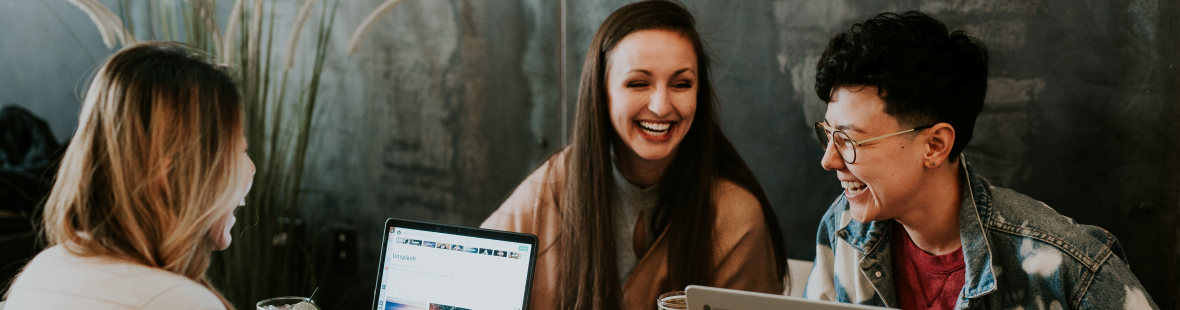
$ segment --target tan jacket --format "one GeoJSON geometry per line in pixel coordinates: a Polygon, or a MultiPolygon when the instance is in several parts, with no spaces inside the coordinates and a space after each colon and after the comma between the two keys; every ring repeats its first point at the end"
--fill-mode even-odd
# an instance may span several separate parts
{"type": "MultiPolygon", "coordinates": [[[[783,280],[776,276],[773,246],[758,201],[751,193],[731,182],[723,180],[714,189],[715,205],[719,208],[714,226],[714,281],[710,286],[776,294],[783,294],[783,280]]],[[[564,165],[559,164],[551,168],[547,162],[536,170],[518,187],[502,206],[483,223],[480,227],[533,234],[539,237],[538,258],[533,281],[530,309],[547,310],[557,308],[559,257],[560,214],[556,204],[565,179],[564,165]]],[[[667,281],[667,259],[669,243],[662,232],[652,246],[639,261],[623,286],[624,306],[629,310],[656,309],[656,297],[664,292],[661,284],[667,281]]],[[[566,159],[563,152],[552,163],[562,163],[566,159]]]]}

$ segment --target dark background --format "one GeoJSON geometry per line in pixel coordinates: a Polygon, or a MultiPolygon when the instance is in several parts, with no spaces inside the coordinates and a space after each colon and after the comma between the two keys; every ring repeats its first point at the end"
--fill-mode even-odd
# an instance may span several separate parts
{"type": "MultiPolygon", "coordinates": [[[[791,259],[813,260],[815,228],[824,210],[841,191],[835,177],[818,166],[821,154],[809,126],[823,116],[824,106],[813,93],[814,65],[831,35],[880,12],[918,9],[979,35],[990,48],[992,58],[989,96],[965,155],[977,170],[997,186],[1009,187],[1044,202],[1081,223],[1104,227],[1121,239],[1135,273],[1161,308],[1176,309],[1177,212],[1180,208],[1177,63],[1180,59],[1180,4],[1171,0],[953,0],[941,1],[831,0],[686,1],[711,51],[721,106],[723,127],[764,186],[784,228],[791,259]]],[[[331,309],[365,308],[371,300],[383,220],[393,217],[475,226],[480,224],[543,157],[562,146],[572,115],[582,61],[594,31],[611,11],[631,1],[473,0],[408,0],[382,20],[357,55],[343,55],[347,37],[380,0],[342,1],[315,117],[302,206],[309,236],[316,242],[337,242],[349,267],[329,270],[321,294],[331,309]]],[[[65,1],[0,0],[0,104],[20,104],[47,119],[58,139],[64,142],[75,129],[80,95],[96,65],[110,53],[85,14],[65,1]]],[[[279,10],[289,21],[298,4],[279,10]]],[[[233,0],[217,4],[227,12],[233,0]]]]}

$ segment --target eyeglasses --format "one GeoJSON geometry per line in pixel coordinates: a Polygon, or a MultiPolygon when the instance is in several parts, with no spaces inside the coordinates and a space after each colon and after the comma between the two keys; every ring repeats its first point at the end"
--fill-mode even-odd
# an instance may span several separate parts
{"type": "Polygon", "coordinates": [[[822,148],[826,149],[830,141],[833,142],[836,150],[844,162],[850,164],[854,163],[856,159],[857,147],[861,146],[867,143],[878,140],[906,133],[933,127],[933,125],[928,125],[914,128],[894,133],[858,141],[850,139],[847,134],[842,131],[836,130],[822,122],[815,122],[814,129],[822,148]]]}

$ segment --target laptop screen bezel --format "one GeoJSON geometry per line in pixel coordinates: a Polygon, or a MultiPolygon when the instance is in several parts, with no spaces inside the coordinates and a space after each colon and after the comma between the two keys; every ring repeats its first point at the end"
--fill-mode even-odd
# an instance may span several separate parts
{"type": "Polygon", "coordinates": [[[374,290],[371,310],[381,310],[378,300],[380,300],[381,286],[384,275],[385,259],[388,250],[391,228],[401,228],[435,232],[455,235],[517,243],[530,244],[530,249],[528,253],[529,265],[526,277],[525,292],[522,302],[522,310],[531,309],[529,304],[534,272],[536,265],[538,239],[535,235],[520,233],[468,227],[401,219],[388,218],[383,229],[380,256],[378,260],[378,274],[374,290]]]}

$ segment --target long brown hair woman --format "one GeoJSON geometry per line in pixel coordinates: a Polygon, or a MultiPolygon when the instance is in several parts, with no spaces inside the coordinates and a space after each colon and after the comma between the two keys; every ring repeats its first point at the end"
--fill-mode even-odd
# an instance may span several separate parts
{"type": "Polygon", "coordinates": [[[537,234],[541,241],[531,303],[535,309],[654,309],[657,295],[696,284],[781,294],[786,258],[779,227],[765,195],[755,177],[720,130],[715,113],[716,98],[709,77],[709,61],[691,15],[682,6],[666,1],[644,1],[624,6],[613,13],[602,23],[591,44],[583,68],[571,145],[548,159],[517,188],[501,207],[484,222],[483,227],[537,234]]]}
{"type": "Polygon", "coordinates": [[[63,309],[86,308],[123,309],[233,309],[211,285],[205,276],[212,251],[227,248],[231,241],[229,231],[234,222],[233,210],[242,204],[251,184],[254,167],[246,152],[240,97],[234,82],[219,68],[206,62],[205,57],[180,44],[153,42],[128,47],[114,54],[101,66],[84,99],[78,127],[66,151],[44,211],[44,229],[51,247],[37,255],[12,285],[6,309],[63,309]]]}

